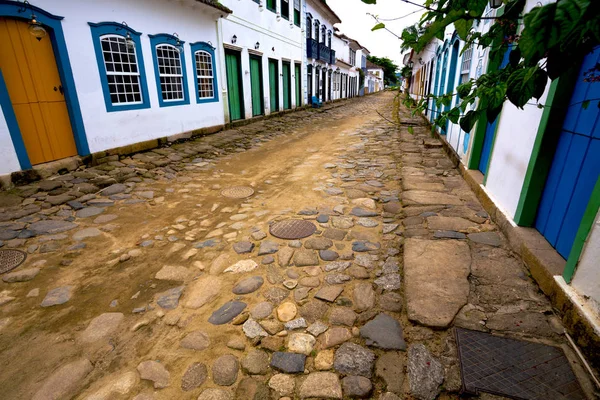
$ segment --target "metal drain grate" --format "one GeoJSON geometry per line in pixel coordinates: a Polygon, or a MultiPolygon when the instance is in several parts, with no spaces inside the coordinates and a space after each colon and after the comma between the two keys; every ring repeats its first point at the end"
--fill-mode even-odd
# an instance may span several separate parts
{"type": "Polygon", "coordinates": [[[311,222],[303,220],[290,219],[274,223],[270,228],[270,233],[277,238],[291,240],[304,238],[312,235],[316,230],[316,226],[311,222]]]}
{"type": "Polygon", "coordinates": [[[19,250],[11,249],[2,249],[0,252],[0,274],[6,273],[16,268],[24,262],[27,256],[25,252],[19,250]]]}
{"type": "Polygon", "coordinates": [[[221,190],[221,194],[225,197],[239,199],[250,197],[254,194],[254,190],[250,187],[244,186],[235,186],[237,187],[232,187],[221,190]]]}
{"type": "Polygon", "coordinates": [[[499,337],[486,333],[456,328],[456,334],[463,386],[463,391],[474,394],[482,392],[523,400],[577,400],[586,398],[575,376],[563,351],[559,348],[538,343],[499,337]]]}

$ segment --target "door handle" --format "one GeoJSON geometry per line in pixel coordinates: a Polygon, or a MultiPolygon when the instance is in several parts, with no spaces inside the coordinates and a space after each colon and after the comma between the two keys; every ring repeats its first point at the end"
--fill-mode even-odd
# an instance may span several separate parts
{"type": "Polygon", "coordinates": [[[64,95],[64,89],[61,84],[57,88],[56,85],[53,89],[55,92],[58,91],[62,94],[64,95]]]}

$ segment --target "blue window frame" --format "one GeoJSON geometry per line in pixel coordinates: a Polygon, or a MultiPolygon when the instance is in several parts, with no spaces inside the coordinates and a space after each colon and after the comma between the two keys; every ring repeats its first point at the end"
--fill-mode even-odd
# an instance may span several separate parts
{"type": "Polygon", "coordinates": [[[149,35],[150,39],[158,97],[160,107],[183,105],[190,103],[188,89],[185,56],[183,49],[184,42],[179,40],[176,36],[162,33],[161,34],[149,35]]]}
{"type": "Polygon", "coordinates": [[[205,42],[196,42],[190,44],[191,51],[194,68],[194,75],[196,98],[196,103],[206,103],[219,101],[217,86],[217,79],[215,59],[215,48],[205,42]]]}
{"type": "Polygon", "coordinates": [[[149,108],[150,106],[140,38],[141,34],[124,24],[113,22],[90,23],[91,30],[106,107],[109,112],[149,108]]]}

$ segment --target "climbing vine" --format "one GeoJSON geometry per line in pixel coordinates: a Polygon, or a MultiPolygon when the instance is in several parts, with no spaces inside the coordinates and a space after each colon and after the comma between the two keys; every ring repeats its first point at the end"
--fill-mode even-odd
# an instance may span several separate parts
{"type": "MultiPolygon", "coordinates": [[[[560,0],[544,5],[538,4],[529,11],[525,10],[526,0],[503,0],[503,8],[494,16],[484,15],[489,0],[425,0],[424,13],[419,23],[404,29],[401,35],[403,49],[410,49],[419,54],[435,37],[443,41],[446,28],[452,24],[459,38],[465,41],[463,51],[471,46],[490,49],[489,64],[499,67],[504,56],[508,54],[508,62],[504,66],[458,85],[455,92],[435,96],[430,94],[418,100],[414,112],[421,112],[432,103],[438,111],[435,123],[443,127],[448,120],[459,124],[464,131],[470,131],[481,116],[485,116],[490,123],[495,120],[507,100],[521,109],[533,99],[538,101],[543,94],[548,82],[563,75],[600,44],[600,0],[560,0]],[[491,20],[492,24],[488,32],[479,32],[474,29],[474,21],[491,20]]],[[[587,76],[588,81],[598,81],[598,65],[587,76]]],[[[379,22],[372,30],[385,29],[385,24],[379,22]]],[[[377,0],[361,0],[368,4],[375,4],[377,0]]]]}

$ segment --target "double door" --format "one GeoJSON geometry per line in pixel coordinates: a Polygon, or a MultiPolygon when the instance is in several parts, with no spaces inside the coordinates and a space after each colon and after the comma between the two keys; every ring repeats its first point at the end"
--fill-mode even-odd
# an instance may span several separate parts
{"type": "Polygon", "coordinates": [[[0,17],[0,79],[4,80],[17,123],[30,163],[34,165],[76,155],[77,151],[61,80],[58,70],[50,35],[38,40],[29,33],[27,21],[0,17]]]}

